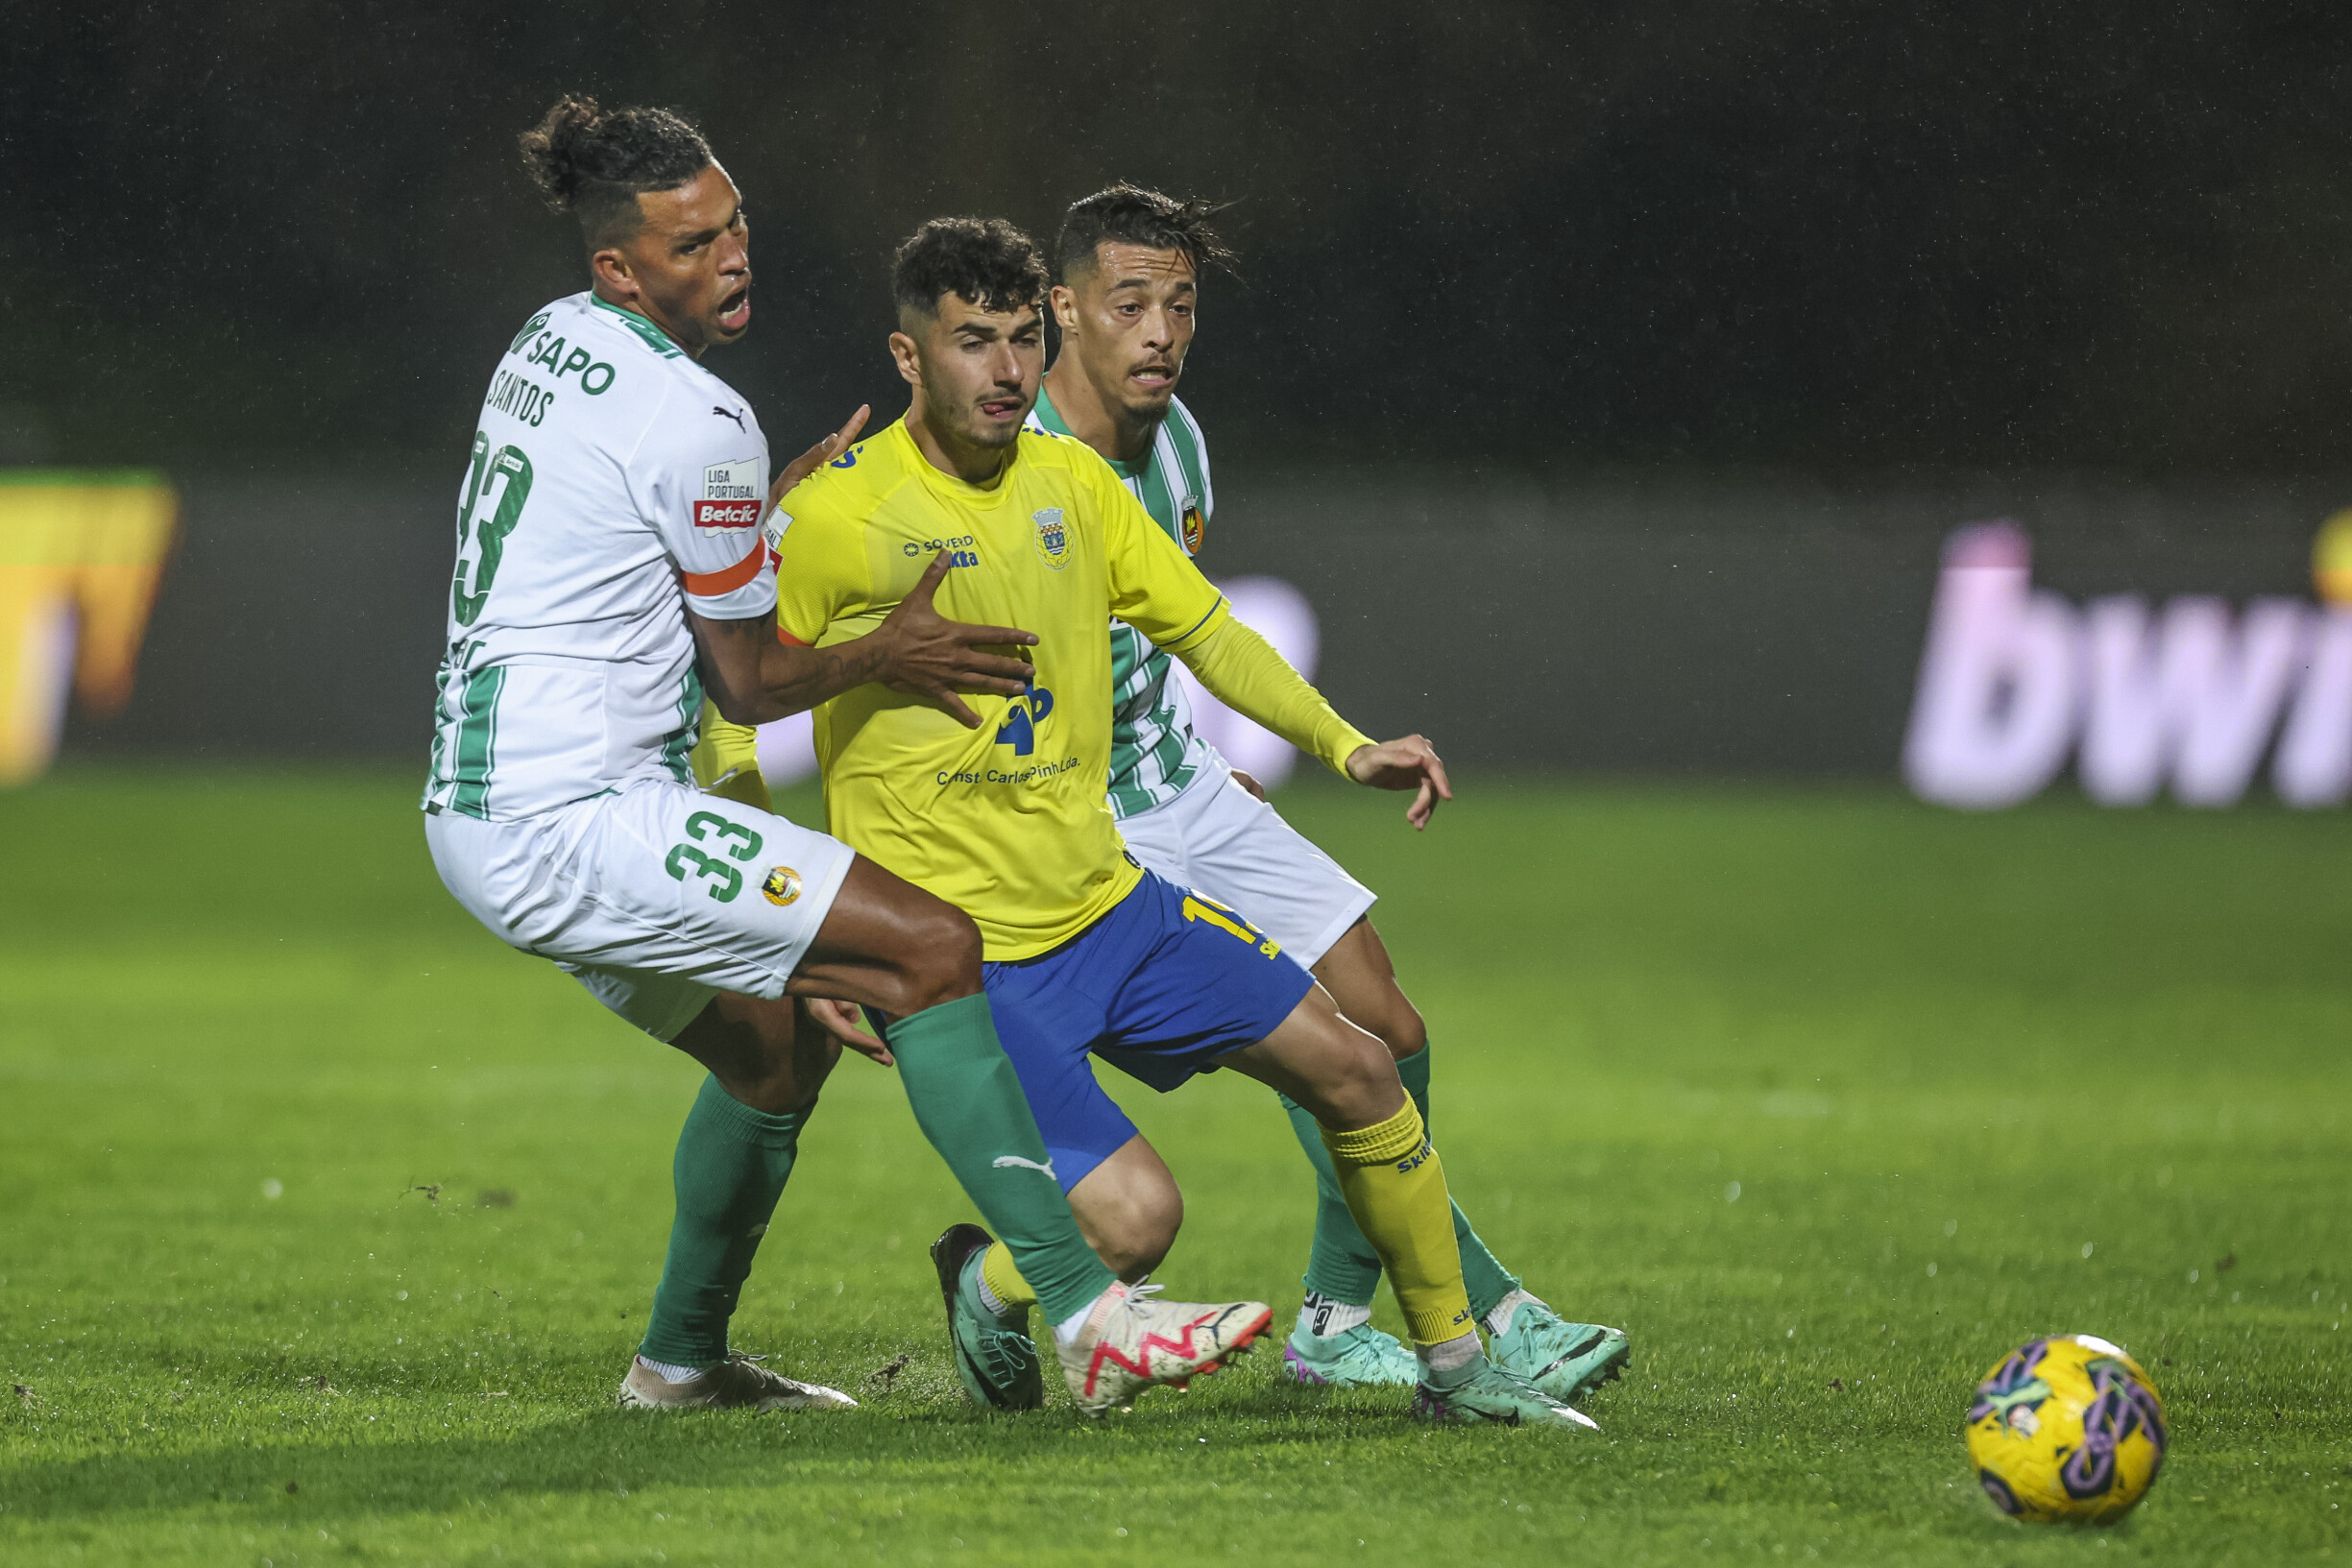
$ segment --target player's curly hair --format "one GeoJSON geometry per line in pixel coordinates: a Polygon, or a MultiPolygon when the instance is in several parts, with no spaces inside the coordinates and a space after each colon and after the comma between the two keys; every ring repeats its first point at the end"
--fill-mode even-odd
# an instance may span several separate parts
{"type": "Polygon", "coordinates": [[[896,251],[891,280],[896,303],[935,317],[941,298],[951,292],[990,312],[1012,312],[1040,302],[1050,280],[1040,248],[1026,232],[1003,219],[950,218],[931,219],[916,229],[896,251]]]}
{"type": "Polygon", "coordinates": [[[521,133],[520,145],[527,170],[553,208],[577,216],[586,243],[593,249],[628,239],[642,227],[642,213],[636,199],[641,192],[676,189],[715,161],[707,142],[691,123],[671,110],[643,106],[605,110],[593,97],[567,94],[556,103],[534,128],[521,133]]]}
{"type": "Polygon", "coordinates": [[[1056,252],[1059,275],[1066,282],[1072,272],[1092,266],[1098,247],[1107,240],[1184,253],[1200,274],[1217,266],[1231,274],[1237,258],[1215,230],[1211,220],[1229,204],[1216,204],[1200,197],[1180,199],[1124,181],[1076,202],[1067,209],[1057,239],[1056,252]]]}

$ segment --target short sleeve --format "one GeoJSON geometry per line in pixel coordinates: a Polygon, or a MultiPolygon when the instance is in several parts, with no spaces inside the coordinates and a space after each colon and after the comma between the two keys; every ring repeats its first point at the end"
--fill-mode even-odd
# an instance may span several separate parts
{"type": "Polygon", "coordinates": [[[1078,461],[1079,477],[1096,498],[1101,518],[1112,614],[1140,631],[1164,651],[1181,652],[1204,639],[1230,615],[1223,596],[1174,540],[1158,525],[1105,462],[1088,448],[1078,461]]]}
{"type": "Polygon", "coordinates": [[[632,496],[676,567],[693,612],[714,620],[740,620],[767,615],[775,604],[775,578],[761,525],[768,482],[768,455],[764,434],[739,398],[703,406],[673,385],[630,459],[628,478],[632,496]]]}

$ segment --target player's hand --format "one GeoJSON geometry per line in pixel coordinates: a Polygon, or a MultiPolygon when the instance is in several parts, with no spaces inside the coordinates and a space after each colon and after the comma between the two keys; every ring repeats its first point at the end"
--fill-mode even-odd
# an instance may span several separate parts
{"type": "Polygon", "coordinates": [[[1230,773],[1231,778],[1255,799],[1261,802],[1267,801],[1268,797],[1266,789],[1251,774],[1238,768],[1231,768],[1230,773]]]}
{"type": "Polygon", "coordinates": [[[864,1027],[861,1010],[855,1004],[831,999],[804,998],[802,1001],[811,1017],[843,1045],[886,1067],[894,1066],[894,1058],[884,1041],[864,1027]]]}
{"type": "Polygon", "coordinates": [[[767,498],[767,506],[771,510],[777,505],[782,495],[851,445],[870,415],[870,405],[861,405],[837,431],[824,438],[786,466],[772,482],[767,498]]]}
{"type": "Polygon", "coordinates": [[[1360,747],[1346,760],[1347,772],[1356,782],[1377,788],[1398,791],[1413,789],[1418,794],[1407,811],[1408,822],[1418,831],[1424,830],[1440,802],[1453,799],[1444,766],[1427,738],[1415,734],[1399,739],[1360,747]]]}
{"type": "Polygon", "coordinates": [[[879,679],[891,689],[924,698],[973,730],[983,722],[958,695],[958,691],[1016,696],[1026,689],[1034,670],[1026,661],[981,651],[984,646],[1032,646],[1039,640],[1034,634],[1013,628],[969,624],[943,618],[934,607],[934,592],[950,568],[951,552],[942,548],[916,586],[870,636],[883,639],[885,662],[879,679]]]}

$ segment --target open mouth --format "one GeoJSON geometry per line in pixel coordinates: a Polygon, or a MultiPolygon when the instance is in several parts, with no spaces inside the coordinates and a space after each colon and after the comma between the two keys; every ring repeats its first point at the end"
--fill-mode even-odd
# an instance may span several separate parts
{"type": "Polygon", "coordinates": [[[1177,377],[1173,367],[1163,364],[1147,364],[1129,372],[1129,379],[1148,390],[1159,390],[1172,387],[1177,377]]]}
{"type": "Polygon", "coordinates": [[[741,288],[722,302],[715,317],[717,324],[726,330],[737,331],[747,326],[751,313],[749,295],[751,286],[747,283],[741,288]]]}
{"type": "Polygon", "coordinates": [[[1019,417],[1022,405],[1018,398],[996,398],[982,401],[980,405],[981,412],[988,419],[999,421],[1019,417]]]}

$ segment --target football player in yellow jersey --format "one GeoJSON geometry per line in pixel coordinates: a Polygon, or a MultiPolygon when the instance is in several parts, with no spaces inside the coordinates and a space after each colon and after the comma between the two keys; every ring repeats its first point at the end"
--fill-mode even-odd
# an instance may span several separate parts
{"type": "MultiPolygon", "coordinates": [[[[891,612],[943,550],[954,565],[936,594],[942,615],[1024,627],[1037,636],[1026,692],[974,701],[983,722],[971,729],[918,699],[868,686],[819,706],[814,727],[832,832],[888,870],[967,910],[982,933],[984,981],[1006,1049],[1045,1138],[1050,1167],[1100,1255],[1132,1278],[1168,1227],[1126,1201],[1151,1185],[1110,1178],[1094,1185],[1119,1201],[1090,1202],[1089,1183],[1106,1165],[1165,1170],[1157,1156],[1093,1078],[1092,1052],[1163,1092],[1218,1066],[1266,1081],[1314,1114],[1351,1214],[1379,1256],[1407,1320],[1420,1370],[1414,1408],[1430,1418],[1590,1427],[1588,1419],[1485,1358],[1466,1293],[1443,1168],[1385,1046],[1346,1020],[1309,974],[1237,913],[1148,873],[1127,856],[1105,801],[1111,725],[1109,619],[1115,615],[1185,663],[1210,691],[1358,783],[1416,793],[1407,816],[1418,827],[1449,793],[1442,762],[1419,736],[1376,744],[1348,724],[1245,624],[1091,447],[1024,426],[1042,379],[1045,267],[1033,242],[1005,222],[948,218],[924,225],[898,252],[893,278],[899,320],[889,347],[913,394],[906,419],[853,447],[795,490],[768,525],[779,566],[781,635],[821,648],[857,637],[891,612]]],[[[1026,1331],[1031,1293],[1002,1245],[964,1245],[953,1230],[936,1248],[960,1375],[975,1397],[1005,1408],[1038,1404],[1043,1387],[1026,1331]]],[[[1104,1377],[1125,1371],[1100,1347],[1094,1359],[1104,1377]]]]}

